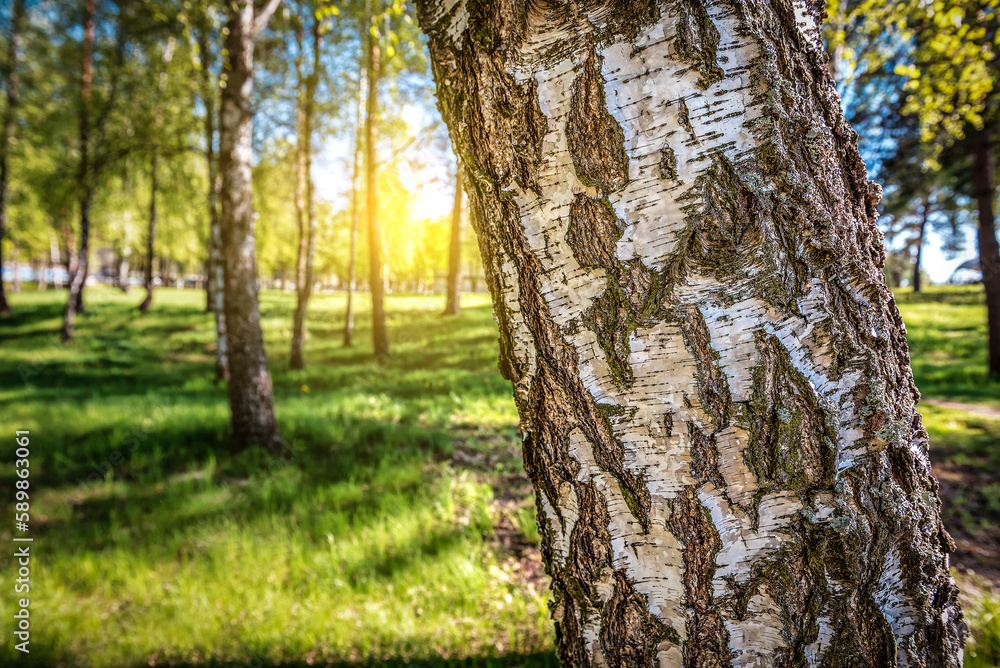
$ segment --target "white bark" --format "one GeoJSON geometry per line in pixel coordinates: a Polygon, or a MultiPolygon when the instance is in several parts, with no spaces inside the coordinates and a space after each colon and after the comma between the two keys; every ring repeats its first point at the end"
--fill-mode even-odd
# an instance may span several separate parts
{"type": "Polygon", "coordinates": [[[558,600],[554,612],[564,662],[619,666],[641,659],[662,666],[960,665],[964,628],[948,569],[949,541],[940,520],[901,322],[878,268],[883,257],[873,215],[878,189],[869,183],[827,72],[815,9],[805,2],[586,2],[557,5],[426,0],[420,4],[421,24],[429,34],[441,106],[464,164],[501,332],[502,367],[514,383],[525,438],[525,464],[537,489],[546,556],[558,600]]]}

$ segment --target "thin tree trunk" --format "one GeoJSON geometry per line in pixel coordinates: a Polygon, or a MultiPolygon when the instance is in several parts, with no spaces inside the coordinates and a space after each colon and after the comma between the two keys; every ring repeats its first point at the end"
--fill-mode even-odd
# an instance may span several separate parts
{"type": "MultiPolygon", "coordinates": [[[[16,113],[19,100],[19,82],[18,61],[20,46],[21,33],[25,15],[25,0],[14,0],[8,49],[8,67],[6,87],[7,93],[7,103],[3,123],[3,135],[0,147],[0,269],[2,269],[2,245],[7,232],[7,199],[9,175],[9,149],[13,142],[16,126],[16,113]]],[[[0,281],[0,316],[10,315],[11,310],[7,301],[2,279],[0,281]]]]}
{"type": "Polygon", "coordinates": [[[228,390],[231,413],[232,444],[236,450],[255,445],[273,448],[281,445],[273,407],[272,386],[265,353],[258,302],[258,285],[255,257],[255,213],[252,202],[252,112],[251,99],[253,79],[254,9],[252,1],[244,0],[228,6],[224,70],[226,84],[222,91],[222,104],[220,120],[221,225],[225,278],[224,308],[227,328],[229,377],[228,390]]]}
{"type": "Polygon", "coordinates": [[[978,241],[980,268],[982,273],[986,299],[988,326],[988,376],[993,379],[1000,379],[1000,246],[997,239],[993,206],[995,197],[994,175],[996,170],[995,154],[992,134],[988,128],[976,134],[973,149],[973,182],[978,211],[978,241]]]}
{"type": "Polygon", "coordinates": [[[56,268],[62,266],[62,256],[56,235],[52,232],[50,232],[49,266],[53,268],[53,283],[55,284],[55,288],[58,289],[62,287],[62,282],[61,277],[56,279],[56,268]]]}
{"type": "Polygon", "coordinates": [[[19,254],[19,250],[16,241],[11,241],[11,254],[10,254],[12,269],[11,293],[17,294],[21,289],[20,275],[19,271],[20,267],[19,254]]]}
{"type": "Polygon", "coordinates": [[[44,261],[39,262],[40,270],[37,287],[38,291],[45,292],[48,288],[48,272],[51,268],[51,264],[47,257],[44,261]]]}
{"type": "Polygon", "coordinates": [[[929,196],[924,198],[924,203],[921,221],[918,233],[917,243],[913,268],[912,281],[913,291],[918,294],[921,290],[922,249],[924,244],[925,231],[931,208],[929,196]]]}
{"type": "Polygon", "coordinates": [[[147,312],[151,305],[154,291],[153,274],[153,264],[157,218],[158,170],[159,146],[159,135],[161,131],[163,108],[163,101],[165,97],[169,65],[172,59],[175,43],[174,39],[170,38],[165,45],[161,60],[163,68],[159,73],[157,95],[155,106],[152,131],[153,139],[151,148],[149,224],[147,242],[147,261],[145,279],[146,296],[139,308],[140,312],[147,312]]]}
{"type": "MultiPolygon", "coordinates": [[[[354,316],[353,302],[357,277],[357,254],[360,206],[362,154],[364,143],[365,126],[364,122],[367,99],[367,54],[361,58],[359,73],[359,84],[355,144],[353,160],[353,171],[351,201],[350,253],[348,267],[347,297],[343,346],[351,346],[353,342],[354,316]]],[[[363,23],[361,34],[363,40],[367,26],[363,23]]]]}
{"type": "Polygon", "coordinates": [[[130,267],[131,245],[129,237],[129,230],[131,219],[130,213],[127,213],[121,242],[121,246],[117,255],[116,280],[117,286],[123,293],[128,294],[130,287],[128,282],[130,267]]]}
{"type": "Polygon", "coordinates": [[[552,582],[556,637],[563,666],[960,666],[966,631],[946,556],[954,547],[943,527],[901,321],[881,271],[884,256],[875,222],[879,188],[870,182],[830,78],[813,5],[782,0],[552,3],[454,3],[447,0],[417,0],[418,14],[428,39],[440,106],[469,180],[466,187],[501,335],[501,370],[512,383],[521,421],[525,468],[535,487],[544,556],[552,582]]]}
{"type": "Polygon", "coordinates": [[[73,326],[75,315],[83,310],[83,293],[87,277],[89,260],[90,214],[93,198],[93,176],[90,161],[90,113],[92,90],[93,49],[95,28],[95,0],[86,0],[84,4],[83,35],[81,70],[81,90],[79,114],[79,146],[80,154],[77,183],[80,211],[80,242],[75,269],[72,273],[61,335],[64,341],[71,340],[73,333],[73,326]]]}
{"type": "Polygon", "coordinates": [[[316,226],[315,205],[311,170],[312,164],[312,133],[316,86],[320,64],[320,21],[314,17],[312,32],[312,48],[313,58],[311,75],[303,82],[301,68],[302,35],[303,25],[299,22],[297,32],[299,52],[296,62],[300,90],[304,88],[299,101],[300,117],[297,153],[296,205],[299,227],[299,242],[296,275],[297,306],[294,317],[290,357],[290,367],[295,370],[304,368],[303,345],[306,337],[305,322],[313,282],[314,242],[316,226]]]}
{"type": "Polygon", "coordinates": [[[156,148],[154,147],[151,159],[150,186],[150,197],[145,270],[144,281],[144,286],[146,290],[146,296],[138,307],[140,312],[147,312],[152,302],[154,287],[155,240],[157,217],[156,199],[157,189],[157,171],[158,162],[156,148]]]}
{"type": "Polygon", "coordinates": [[[211,70],[211,52],[209,18],[203,15],[199,33],[199,48],[201,56],[201,94],[206,113],[204,127],[205,132],[208,186],[209,239],[208,250],[208,270],[206,278],[208,298],[212,301],[209,309],[214,315],[216,338],[216,351],[215,374],[217,382],[228,380],[227,340],[224,301],[224,263],[222,257],[222,236],[218,207],[218,196],[221,183],[217,171],[217,157],[215,151],[215,126],[216,110],[219,103],[218,86],[213,84],[211,70]]]}
{"type": "MultiPolygon", "coordinates": [[[[368,59],[368,83],[365,128],[365,150],[367,213],[367,225],[369,252],[369,280],[372,302],[372,321],[374,354],[378,360],[390,354],[384,314],[384,273],[381,236],[378,219],[377,159],[378,107],[377,93],[380,70],[380,45],[372,30],[367,29],[366,40],[368,59]]],[[[373,3],[378,0],[366,0],[366,28],[370,28],[373,14],[373,3]]]]}
{"type": "Polygon", "coordinates": [[[463,187],[462,166],[460,162],[456,169],[455,192],[453,205],[447,288],[445,315],[458,315],[461,311],[460,303],[462,278],[461,263],[461,252],[463,240],[463,219],[462,215],[463,201],[463,187]]]}

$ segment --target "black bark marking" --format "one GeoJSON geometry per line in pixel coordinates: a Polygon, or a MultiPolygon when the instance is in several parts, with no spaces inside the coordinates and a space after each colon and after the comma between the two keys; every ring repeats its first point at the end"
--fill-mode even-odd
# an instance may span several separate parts
{"type": "MultiPolygon", "coordinates": [[[[700,504],[694,486],[688,486],[683,489],[673,502],[670,524],[671,531],[683,540],[684,584],[688,612],[687,631],[688,640],[684,646],[685,668],[728,668],[732,665],[729,659],[729,635],[725,628],[724,621],[714,600],[713,581],[716,568],[715,558],[722,545],[714,525],[705,508],[700,504]]],[[[696,477],[700,482],[707,482],[718,475],[717,469],[713,475],[706,470],[711,466],[705,466],[700,472],[696,466],[696,477]]]]}
{"type": "Polygon", "coordinates": [[[628,161],[623,130],[607,109],[604,91],[604,81],[600,71],[595,50],[591,47],[588,57],[581,67],[572,87],[571,108],[567,129],[569,147],[578,176],[584,184],[595,186],[605,194],[616,192],[624,188],[628,182],[628,161]]]}
{"type": "Polygon", "coordinates": [[[718,353],[712,348],[710,335],[703,317],[697,307],[691,306],[686,309],[680,323],[688,348],[696,360],[699,376],[699,393],[705,406],[710,410],[717,432],[728,426],[731,406],[731,394],[726,376],[717,365],[718,353]]]}
{"type": "Polygon", "coordinates": [[[650,668],[658,666],[656,655],[659,644],[666,640],[679,645],[681,640],[675,630],[666,626],[648,611],[645,598],[636,591],[626,575],[620,571],[615,571],[613,593],[604,610],[600,637],[602,650],[605,659],[612,668],[633,668],[643,666],[650,668]]]}
{"type": "Polygon", "coordinates": [[[659,169],[661,178],[672,181],[678,179],[677,166],[677,159],[674,150],[669,146],[665,146],[661,152],[661,157],[659,163],[659,169]]]}
{"type": "Polygon", "coordinates": [[[675,4],[678,14],[678,21],[674,45],[679,58],[691,63],[700,75],[698,82],[699,87],[705,89],[724,78],[724,72],[717,62],[717,51],[721,35],[709,15],[704,2],[697,0],[681,0],[675,4]]]}
{"type": "Polygon", "coordinates": [[[580,265],[608,268],[613,268],[617,263],[615,252],[615,243],[621,236],[624,230],[624,225],[616,216],[610,202],[606,199],[598,200],[578,193],[570,207],[569,222],[566,239],[580,265]]]}

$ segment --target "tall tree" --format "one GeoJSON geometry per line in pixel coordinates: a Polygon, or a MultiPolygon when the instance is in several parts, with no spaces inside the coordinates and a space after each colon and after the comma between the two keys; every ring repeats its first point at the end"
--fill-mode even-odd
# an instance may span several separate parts
{"type": "Polygon", "coordinates": [[[880,270],[884,256],[875,222],[879,188],[868,181],[855,136],[841,113],[820,38],[817,3],[788,4],[785,0],[554,3],[417,1],[420,23],[428,35],[440,107],[461,160],[501,335],[501,370],[513,384],[522,427],[525,468],[535,487],[545,561],[552,580],[557,641],[564,665],[756,666],[893,665],[961,666],[965,627],[947,557],[954,546],[943,528],[901,320],[880,270]]]}
{"type": "Polygon", "coordinates": [[[212,18],[208,5],[203,5],[198,17],[198,41],[200,81],[200,94],[205,112],[204,123],[208,185],[207,196],[209,225],[206,288],[207,309],[214,314],[216,346],[215,374],[217,381],[228,380],[228,362],[224,296],[224,264],[222,258],[222,235],[218,203],[218,197],[221,184],[218,174],[218,164],[215,148],[215,123],[219,101],[219,87],[213,71],[212,18]]]}
{"type": "Polygon", "coordinates": [[[80,243],[75,270],[70,278],[69,294],[65,310],[61,336],[66,341],[72,338],[75,314],[83,311],[83,293],[89,267],[90,216],[94,195],[94,178],[90,152],[91,132],[90,122],[93,76],[93,63],[95,20],[95,0],[84,0],[83,29],[83,39],[81,53],[81,69],[79,115],[79,161],[77,179],[80,225],[80,243]]]}
{"type": "Polygon", "coordinates": [[[138,307],[141,312],[147,312],[152,303],[154,288],[153,263],[154,265],[157,216],[158,177],[160,153],[160,134],[162,125],[169,65],[172,59],[176,43],[172,35],[165,43],[160,59],[162,67],[157,74],[157,87],[152,120],[152,143],[150,147],[150,199],[149,206],[145,274],[146,296],[138,307]]]}
{"type": "MultiPolygon", "coordinates": [[[[19,85],[18,60],[20,52],[20,42],[23,24],[26,13],[25,0],[14,0],[12,11],[8,49],[8,59],[5,84],[7,103],[3,119],[3,134],[0,147],[0,267],[2,267],[3,241],[7,233],[7,207],[9,180],[8,172],[10,148],[14,143],[17,110],[19,99],[19,85]]],[[[11,310],[7,301],[2,279],[0,281],[0,316],[10,315],[11,310]]],[[[14,269],[16,275],[16,265],[14,269]]]]}
{"type": "Polygon", "coordinates": [[[379,30],[371,18],[378,14],[377,0],[366,0],[365,11],[367,66],[367,92],[364,145],[365,151],[367,226],[369,253],[369,284],[372,301],[372,320],[374,353],[377,359],[388,355],[389,348],[384,309],[384,266],[382,256],[382,243],[378,217],[378,174],[377,153],[378,121],[378,86],[381,64],[380,57],[379,30]]]}
{"type": "MultiPolygon", "coordinates": [[[[358,233],[360,213],[360,200],[362,188],[362,163],[365,133],[365,112],[367,101],[367,52],[363,52],[360,58],[355,139],[353,155],[350,221],[350,235],[345,322],[343,346],[351,346],[353,342],[354,318],[354,294],[356,289],[358,233]]],[[[365,45],[369,21],[363,16],[361,20],[361,42],[365,45]]]]}
{"type": "Polygon", "coordinates": [[[303,344],[306,337],[305,320],[314,280],[314,242],[316,231],[316,214],[314,190],[312,175],[312,138],[316,91],[321,63],[321,21],[313,10],[312,35],[312,61],[310,74],[303,81],[302,62],[304,19],[300,17],[296,26],[298,49],[296,64],[300,94],[298,101],[298,130],[296,164],[296,208],[299,237],[296,278],[297,305],[294,316],[290,358],[290,367],[295,370],[304,368],[303,344]]]}
{"type": "Polygon", "coordinates": [[[463,235],[463,219],[462,215],[463,203],[463,190],[462,167],[459,163],[456,170],[454,202],[452,212],[448,275],[447,279],[445,315],[458,315],[461,310],[461,290],[462,274],[461,267],[463,235]]]}
{"type": "Polygon", "coordinates": [[[281,445],[273,407],[272,387],[261,330],[255,255],[255,213],[252,201],[252,147],[254,54],[255,42],[281,0],[270,0],[258,11],[250,0],[228,2],[223,70],[225,84],[222,90],[220,121],[221,228],[225,283],[224,307],[228,341],[229,395],[233,447],[239,449],[254,445],[273,448],[281,445]]]}

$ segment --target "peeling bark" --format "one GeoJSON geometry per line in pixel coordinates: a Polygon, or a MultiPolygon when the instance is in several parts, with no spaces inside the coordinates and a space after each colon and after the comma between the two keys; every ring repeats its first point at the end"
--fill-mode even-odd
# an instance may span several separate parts
{"type": "Polygon", "coordinates": [[[959,666],[966,631],[947,561],[953,545],[944,531],[901,320],[881,271],[885,259],[874,217],[880,189],[868,182],[854,132],[843,117],[819,37],[819,4],[772,0],[548,3],[419,0],[420,24],[428,35],[440,106],[460,158],[500,333],[500,369],[512,382],[524,434],[524,464],[536,491],[543,552],[554,591],[553,614],[561,658],[566,665],[753,666],[959,666]]]}

